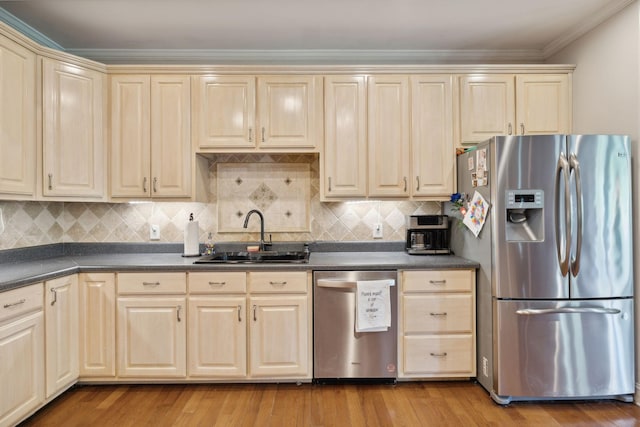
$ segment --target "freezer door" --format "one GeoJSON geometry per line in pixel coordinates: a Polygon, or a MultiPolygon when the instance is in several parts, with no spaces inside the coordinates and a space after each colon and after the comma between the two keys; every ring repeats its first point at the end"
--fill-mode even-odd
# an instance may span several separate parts
{"type": "Polygon", "coordinates": [[[495,245],[495,296],[501,298],[546,299],[569,298],[568,276],[561,274],[557,248],[564,253],[565,236],[564,221],[560,221],[556,225],[555,212],[562,212],[564,208],[564,198],[560,199],[560,204],[556,204],[556,184],[560,187],[565,186],[565,181],[556,182],[556,174],[561,155],[566,152],[566,138],[562,135],[543,136],[501,137],[495,139],[495,170],[489,172],[495,177],[492,205],[490,211],[493,216],[496,236],[495,245]],[[512,221],[506,207],[506,193],[511,190],[543,190],[543,207],[541,211],[532,210],[525,213],[527,220],[523,222],[512,221]],[[537,221],[537,226],[543,228],[535,241],[514,241],[509,239],[506,227],[526,229],[533,220],[537,221]],[[558,235],[555,227],[559,227],[558,235]]]}
{"type": "Polygon", "coordinates": [[[508,400],[512,398],[581,398],[624,395],[634,393],[634,377],[633,300],[629,299],[568,301],[504,301],[494,300],[497,312],[495,336],[496,356],[494,360],[494,393],[508,400]]]}
{"type": "Polygon", "coordinates": [[[569,144],[569,162],[571,166],[571,196],[572,232],[570,298],[603,298],[633,296],[633,268],[631,162],[629,140],[627,136],[596,135],[571,135],[568,140],[569,144]]]}

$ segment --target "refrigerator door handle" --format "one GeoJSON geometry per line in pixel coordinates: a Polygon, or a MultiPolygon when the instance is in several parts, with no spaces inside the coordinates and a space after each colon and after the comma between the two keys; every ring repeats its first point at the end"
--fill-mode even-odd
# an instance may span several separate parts
{"type": "Polygon", "coordinates": [[[576,313],[581,314],[618,314],[622,312],[618,309],[608,308],[586,307],[581,308],[569,307],[564,308],[542,309],[522,309],[515,311],[519,315],[536,315],[559,314],[572,314],[576,313]]]}
{"type": "Polygon", "coordinates": [[[569,160],[569,164],[571,169],[575,175],[576,205],[577,217],[577,226],[576,247],[574,257],[572,257],[570,265],[572,276],[576,277],[580,269],[581,252],[583,232],[583,216],[582,195],[580,169],[580,164],[575,154],[571,153],[569,160]]]}
{"type": "Polygon", "coordinates": [[[568,274],[569,266],[569,260],[571,244],[571,217],[569,208],[570,198],[569,179],[570,175],[569,164],[564,154],[565,153],[561,153],[558,159],[556,170],[555,183],[555,204],[554,208],[555,230],[555,236],[557,256],[560,267],[561,273],[563,277],[568,274]],[[563,237],[560,232],[560,204],[561,198],[560,182],[561,174],[564,179],[564,223],[566,228],[566,232],[563,237]],[[561,245],[564,236],[564,255],[561,245]]]}

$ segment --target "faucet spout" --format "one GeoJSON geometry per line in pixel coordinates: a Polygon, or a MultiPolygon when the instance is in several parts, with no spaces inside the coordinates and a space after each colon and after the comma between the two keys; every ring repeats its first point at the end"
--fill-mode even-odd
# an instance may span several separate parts
{"type": "Polygon", "coordinates": [[[264,217],[262,213],[258,210],[257,209],[253,209],[248,212],[245,218],[243,227],[246,228],[248,227],[248,222],[251,215],[255,213],[259,216],[260,220],[260,251],[264,251],[267,245],[265,241],[264,230],[264,217]]]}

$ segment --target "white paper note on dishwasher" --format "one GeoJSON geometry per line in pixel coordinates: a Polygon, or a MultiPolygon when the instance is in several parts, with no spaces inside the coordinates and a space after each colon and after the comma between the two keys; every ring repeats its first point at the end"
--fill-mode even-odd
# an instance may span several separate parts
{"type": "Polygon", "coordinates": [[[356,308],[355,332],[373,332],[386,331],[391,325],[391,314],[390,287],[395,285],[395,280],[391,279],[387,280],[356,281],[356,308]]]}

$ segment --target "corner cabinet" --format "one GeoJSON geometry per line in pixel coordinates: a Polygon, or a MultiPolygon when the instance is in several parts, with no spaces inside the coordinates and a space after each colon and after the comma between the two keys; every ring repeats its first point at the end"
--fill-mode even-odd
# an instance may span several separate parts
{"type": "Polygon", "coordinates": [[[476,377],[476,365],[475,286],[475,270],[405,270],[400,273],[401,291],[399,302],[398,346],[399,350],[399,378],[403,379],[476,377]]]}
{"type": "Polygon", "coordinates": [[[192,158],[190,136],[190,93],[190,76],[115,75],[110,77],[111,117],[110,123],[111,131],[111,196],[115,198],[191,198],[191,178],[192,158]]]}
{"type": "Polygon", "coordinates": [[[571,132],[571,87],[569,74],[472,74],[459,77],[460,107],[459,137],[461,143],[474,143],[483,141],[495,135],[529,135],[567,133],[571,132]]]}
{"type": "Polygon", "coordinates": [[[253,151],[263,149],[272,151],[277,150],[287,152],[316,151],[322,140],[322,77],[301,75],[263,76],[211,76],[193,76],[194,95],[193,100],[193,137],[195,151],[253,151]]]}
{"type": "Polygon", "coordinates": [[[45,303],[46,371],[46,397],[49,398],[74,384],[79,376],[79,363],[78,356],[79,352],[78,319],[79,312],[78,307],[78,278],[76,274],[51,280],[45,282],[45,303]]]}
{"type": "Polygon", "coordinates": [[[98,201],[106,199],[106,182],[107,152],[104,140],[105,122],[105,77],[103,73],[64,62],[42,57],[42,121],[43,173],[42,192],[44,197],[58,197],[98,201]]]}
{"type": "Polygon", "coordinates": [[[2,135],[0,141],[0,197],[4,199],[31,199],[35,197],[36,187],[36,55],[27,49],[5,37],[0,35],[0,128],[2,135]]]}
{"type": "Polygon", "coordinates": [[[184,378],[186,374],[186,273],[119,273],[117,277],[118,296],[117,303],[117,346],[118,350],[117,375],[122,378],[134,377],[159,379],[168,378],[184,378]]]}

